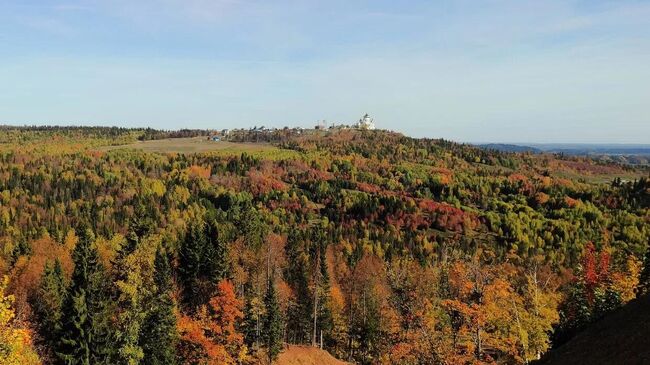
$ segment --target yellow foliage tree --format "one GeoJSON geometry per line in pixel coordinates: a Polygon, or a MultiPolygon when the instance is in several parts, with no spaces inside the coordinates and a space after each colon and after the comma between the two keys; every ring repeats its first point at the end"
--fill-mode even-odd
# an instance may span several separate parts
{"type": "Polygon", "coordinates": [[[14,299],[12,295],[5,295],[5,291],[8,284],[8,277],[5,276],[0,283],[0,365],[22,365],[41,364],[40,360],[31,345],[31,336],[27,330],[16,327],[13,322],[15,315],[12,306],[14,299]]]}

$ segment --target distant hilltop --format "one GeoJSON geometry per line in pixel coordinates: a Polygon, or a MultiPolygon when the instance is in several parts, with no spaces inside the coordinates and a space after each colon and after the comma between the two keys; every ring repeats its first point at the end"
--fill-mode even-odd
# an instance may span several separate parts
{"type": "Polygon", "coordinates": [[[650,145],[636,144],[579,144],[565,143],[531,144],[527,145],[519,144],[510,144],[490,143],[488,144],[476,144],[477,147],[488,150],[513,153],[547,153],[571,156],[586,156],[598,161],[605,162],[611,162],[632,165],[650,165],[650,145]]]}
{"type": "Polygon", "coordinates": [[[488,144],[476,144],[477,147],[505,152],[562,153],[569,155],[645,155],[650,156],[650,145],[640,144],[592,144],[570,143],[541,143],[519,144],[486,143],[488,144]]]}
{"type": "Polygon", "coordinates": [[[544,152],[540,149],[532,147],[512,144],[505,144],[491,143],[489,144],[480,144],[476,146],[478,147],[490,150],[494,150],[504,152],[513,152],[522,153],[526,152],[533,153],[540,153],[544,152]]]}

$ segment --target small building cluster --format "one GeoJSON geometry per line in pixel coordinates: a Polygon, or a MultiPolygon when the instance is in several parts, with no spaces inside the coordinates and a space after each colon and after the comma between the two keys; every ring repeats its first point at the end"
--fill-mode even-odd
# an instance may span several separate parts
{"type": "Polygon", "coordinates": [[[216,142],[218,142],[226,138],[230,135],[230,130],[228,129],[223,129],[220,131],[216,131],[209,136],[209,140],[216,142]]]}
{"type": "Polygon", "coordinates": [[[377,127],[375,127],[374,119],[369,116],[369,114],[364,114],[356,123],[351,126],[343,123],[339,124],[332,122],[328,127],[328,123],[324,120],[320,121],[315,125],[314,130],[339,130],[352,129],[369,130],[373,130],[377,127]]]}
{"type": "Polygon", "coordinates": [[[301,134],[319,131],[333,131],[353,129],[364,130],[373,130],[376,128],[374,120],[368,114],[364,114],[357,122],[351,125],[340,123],[329,123],[323,120],[317,122],[313,129],[297,127],[292,128],[286,127],[281,129],[273,128],[267,128],[263,126],[244,129],[243,128],[234,130],[224,129],[220,131],[216,131],[209,136],[210,141],[218,142],[226,139],[233,140],[252,139],[256,141],[272,140],[279,135],[301,134]]]}
{"type": "Polygon", "coordinates": [[[372,119],[367,113],[357,122],[356,126],[358,129],[371,130],[375,130],[375,125],[373,117],[372,119]]]}

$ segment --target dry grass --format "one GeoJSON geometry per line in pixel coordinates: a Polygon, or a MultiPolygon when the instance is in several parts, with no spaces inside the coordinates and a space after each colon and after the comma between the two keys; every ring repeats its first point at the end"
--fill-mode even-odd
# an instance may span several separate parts
{"type": "Polygon", "coordinates": [[[269,144],[261,143],[235,143],[223,141],[217,142],[211,141],[204,137],[195,137],[193,138],[178,138],[147,141],[139,141],[134,143],[122,145],[100,147],[99,150],[106,151],[120,149],[138,149],[147,152],[174,153],[200,153],[217,151],[237,153],[246,152],[253,153],[273,150],[277,149],[269,144]]]}

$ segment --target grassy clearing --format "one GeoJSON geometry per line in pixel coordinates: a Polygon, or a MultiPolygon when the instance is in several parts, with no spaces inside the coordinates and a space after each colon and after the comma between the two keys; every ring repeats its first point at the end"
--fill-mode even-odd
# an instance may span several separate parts
{"type": "Polygon", "coordinates": [[[204,137],[196,137],[192,138],[179,138],[145,141],[139,141],[134,143],[116,146],[105,146],[98,149],[105,151],[120,149],[135,149],[142,150],[146,152],[171,153],[195,153],[218,152],[229,154],[238,154],[245,152],[253,154],[260,152],[268,152],[278,150],[277,148],[268,144],[260,143],[236,143],[223,141],[217,142],[211,141],[204,137]]]}

